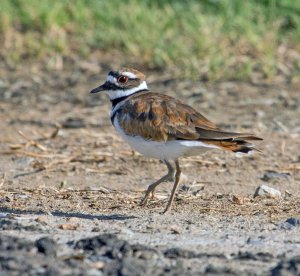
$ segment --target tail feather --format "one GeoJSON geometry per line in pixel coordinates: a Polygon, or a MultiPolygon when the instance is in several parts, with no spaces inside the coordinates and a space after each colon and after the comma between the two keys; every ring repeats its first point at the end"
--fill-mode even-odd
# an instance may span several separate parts
{"type": "Polygon", "coordinates": [[[247,153],[253,150],[260,151],[255,148],[253,144],[252,144],[247,141],[259,140],[263,140],[263,139],[254,135],[250,133],[241,133],[229,132],[219,129],[206,129],[197,127],[196,129],[199,136],[199,140],[205,143],[212,144],[217,146],[225,150],[230,150],[228,151],[247,153]]]}
{"type": "MultiPolygon", "coordinates": [[[[261,150],[256,149],[254,145],[250,143],[249,143],[245,140],[239,140],[232,138],[233,139],[215,140],[205,140],[205,143],[212,144],[217,146],[225,150],[236,152],[248,153],[254,150],[259,151],[261,150]]],[[[255,139],[255,140],[259,140],[258,139],[255,139]]],[[[259,139],[260,140],[262,140],[263,139],[259,139]]]]}
{"type": "Polygon", "coordinates": [[[254,135],[250,133],[242,133],[228,132],[221,130],[218,129],[214,130],[209,130],[200,128],[196,128],[197,132],[201,138],[201,140],[207,140],[205,139],[211,140],[230,141],[257,140],[263,140],[263,139],[254,135]]]}

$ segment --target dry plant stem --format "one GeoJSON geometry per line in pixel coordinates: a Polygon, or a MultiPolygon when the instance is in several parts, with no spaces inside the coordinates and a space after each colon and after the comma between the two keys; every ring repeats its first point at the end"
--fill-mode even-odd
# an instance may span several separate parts
{"type": "Polygon", "coordinates": [[[145,206],[151,194],[153,198],[155,189],[160,183],[168,181],[172,181],[174,177],[174,169],[169,161],[165,160],[164,161],[168,169],[168,173],[164,176],[155,182],[150,185],[149,186],[147,190],[145,195],[140,204],[141,206],[145,206]]]}
{"type": "MultiPolygon", "coordinates": [[[[56,128],[52,133],[45,135],[43,134],[44,137],[43,138],[35,139],[35,140],[30,138],[21,131],[18,131],[18,134],[28,142],[24,143],[10,145],[10,149],[13,150],[18,150],[22,148],[26,148],[29,146],[33,146],[39,149],[44,152],[46,152],[48,151],[46,147],[39,143],[37,142],[39,141],[43,141],[51,139],[53,139],[57,136],[59,131],[61,128],[60,126],[56,126],[56,128]]],[[[9,154],[7,151],[5,154],[9,154]]],[[[35,156],[33,157],[37,157],[39,156],[35,156]]],[[[29,155],[31,154],[30,152],[29,155]]]]}
{"type": "Polygon", "coordinates": [[[175,180],[171,194],[171,195],[168,202],[166,207],[164,211],[163,210],[163,214],[166,214],[171,208],[175,195],[179,182],[180,182],[181,168],[180,168],[178,160],[175,160],[176,170],[175,176],[175,180]]]}
{"type": "Polygon", "coordinates": [[[53,158],[53,154],[39,154],[34,152],[30,152],[21,150],[12,150],[10,151],[4,151],[0,152],[0,154],[7,155],[12,155],[23,156],[27,156],[37,158],[53,158]]]}
{"type": "Polygon", "coordinates": [[[47,148],[42,145],[36,141],[32,139],[31,139],[25,135],[22,131],[18,131],[18,132],[24,139],[28,141],[29,145],[31,145],[41,150],[41,151],[45,151],[43,152],[47,151],[47,148]]]}

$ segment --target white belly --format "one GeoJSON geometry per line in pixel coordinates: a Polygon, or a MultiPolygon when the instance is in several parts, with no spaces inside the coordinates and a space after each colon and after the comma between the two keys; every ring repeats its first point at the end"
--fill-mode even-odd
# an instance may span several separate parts
{"type": "Polygon", "coordinates": [[[208,144],[198,141],[186,141],[178,140],[163,142],[159,142],[150,140],[146,140],[139,136],[130,136],[126,135],[122,129],[121,129],[116,116],[114,120],[114,125],[117,131],[122,137],[133,149],[142,154],[148,157],[154,158],[162,160],[173,160],[183,156],[189,156],[202,154],[211,149],[220,149],[217,146],[208,144]]]}

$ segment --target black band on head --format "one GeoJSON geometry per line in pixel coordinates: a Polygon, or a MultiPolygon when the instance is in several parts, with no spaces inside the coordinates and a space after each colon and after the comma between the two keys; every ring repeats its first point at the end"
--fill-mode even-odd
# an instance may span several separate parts
{"type": "Polygon", "coordinates": [[[113,77],[118,77],[119,73],[116,71],[110,71],[108,75],[112,76],[113,77]]]}

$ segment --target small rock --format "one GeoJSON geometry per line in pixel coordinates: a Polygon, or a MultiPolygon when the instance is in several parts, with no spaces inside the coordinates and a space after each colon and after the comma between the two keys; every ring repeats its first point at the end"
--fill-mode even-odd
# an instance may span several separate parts
{"type": "Polygon", "coordinates": [[[220,199],[224,197],[224,194],[218,192],[219,193],[216,193],[217,200],[218,199],[220,199]]]}
{"type": "Polygon", "coordinates": [[[245,198],[241,196],[239,196],[233,195],[232,198],[232,202],[236,204],[241,205],[245,203],[245,198]]]}
{"type": "Polygon", "coordinates": [[[164,253],[164,256],[167,258],[171,259],[184,258],[186,259],[197,258],[197,253],[196,253],[192,251],[186,250],[179,248],[169,248],[171,249],[167,249],[164,253]]]}
{"type": "Polygon", "coordinates": [[[75,247],[75,249],[82,249],[86,251],[93,251],[102,248],[103,246],[112,245],[116,244],[119,240],[115,234],[109,234],[111,233],[107,234],[104,234],[89,238],[82,239],[76,242],[75,247]]]}
{"type": "Polygon", "coordinates": [[[296,226],[300,227],[300,218],[288,218],[286,221],[286,223],[288,223],[292,225],[292,226],[296,226]]]}
{"type": "Polygon", "coordinates": [[[99,227],[96,227],[92,228],[91,232],[100,232],[100,228],[99,227]]]}
{"type": "Polygon", "coordinates": [[[283,179],[287,179],[291,176],[290,175],[289,173],[282,173],[274,171],[269,170],[271,171],[266,171],[261,179],[264,181],[268,181],[266,182],[273,180],[283,179]]]}
{"type": "Polygon", "coordinates": [[[66,223],[64,224],[60,224],[58,227],[63,230],[76,230],[78,228],[78,224],[66,223]]]}
{"type": "Polygon", "coordinates": [[[172,225],[170,228],[171,233],[174,234],[180,234],[181,233],[181,229],[177,226],[176,225],[172,225]]]}
{"type": "Polygon", "coordinates": [[[56,245],[55,241],[47,237],[43,237],[45,238],[41,238],[35,242],[35,244],[39,252],[45,254],[43,255],[51,256],[55,256],[56,254],[57,249],[57,245],[56,245]]]}
{"type": "Polygon", "coordinates": [[[62,124],[62,127],[65,128],[82,128],[86,127],[86,125],[83,119],[81,118],[70,118],[66,119],[62,124]]]}
{"type": "Polygon", "coordinates": [[[47,225],[47,217],[45,216],[40,216],[36,218],[35,221],[43,225],[47,225]]]}
{"type": "Polygon", "coordinates": [[[133,248],[134,253],[133,254],[134,257],[141,259],[147,260],[151,260],[159,258],[159,253],[155,249],[149,248],[145,246],[137,245],[136,244],[133,248]]]}
{"type": "Polygon", "coordinates": [[[101,261],[97,261],[95,262],[94,262],[90,265],[92,268],[99,269],[103,269],[105,265],[105,263],[101,261]]]}
{"type": "Polygon", "coordinates": [[[292,195],[292,193],[291,193],[287,190],[285,190],[285,196],[291,197],[292,195]]]}
{"type": "Polygon", "coordinates": [[[204,189],[205,186],[203,184],[194,182],[190,185],[186,184],[184,184],[180,187],[179,192],[181,192],[194,195],[195,196],[199,195],[204,189]]]}
{"type": "Polygon", "coordinates": [[[254,198],[258,196],[266,197],[271,198],[276,198],[281,197],[281,192],[277,190],[266,185],[262,185],[258,186],[254,194],[254,198]]]}
{"type": "Polygon", "coordinates": [[[236,254],[235,259],[240,260],[253,260],[258,261],[256,260],[265,261],[269,261],[275,257],[271,254],[267,252],[257,252],[257,253],[246,251],[245,252],[239,251],[237,255],[236,254]]]}

